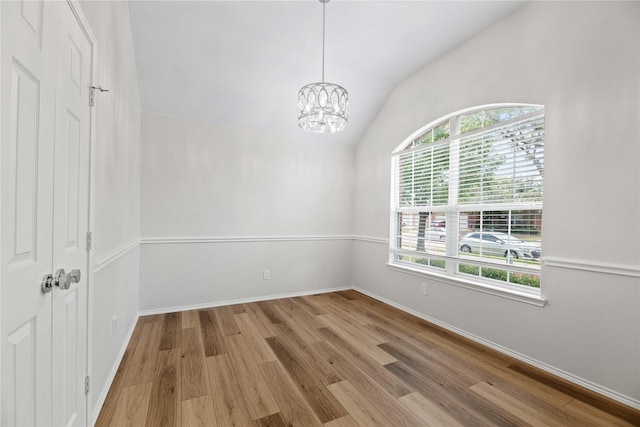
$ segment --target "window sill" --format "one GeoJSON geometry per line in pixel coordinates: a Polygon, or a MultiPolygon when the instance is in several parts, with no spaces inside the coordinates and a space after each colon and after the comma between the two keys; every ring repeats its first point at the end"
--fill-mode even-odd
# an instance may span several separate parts
{"type": "Polygon", "coordinates": [[[454,277],[447,275],[438,273],[396,264],[387,263],[387,267],[392,270],[420,277],[432,279],[443,283],[493,295],[504,298],[540,307],[546,306],[546,301],[537,290],[527,291],[526,289],[520,290],[510,289],[496,285],[469,280],[459,277],[454,277]]]}

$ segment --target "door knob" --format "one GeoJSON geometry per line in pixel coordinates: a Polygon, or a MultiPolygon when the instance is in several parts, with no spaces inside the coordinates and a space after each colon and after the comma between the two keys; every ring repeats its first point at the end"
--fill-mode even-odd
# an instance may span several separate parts
{"type": "Polygon", "coordinates": [[[54,279],[54,284],[60,288],[62,290],[67,290],[71,286],[72,280],[70,275],[66,273],[64,269],[58,269],[55,274],[54,279]]]}
{"type": "Polygon", "coordinates": [[[72,283],[79,283],[81,279],[81,271],[78,269],[73,269],[69,274],[70,279],[72,283]]]}
{"type": "Polygon", "coordinates": [[[53,275],[49,274],[45,274],[42,280],[41,281],[41,286],[43,293],[49,293],[52,291],[53,283],[53,275]]]}

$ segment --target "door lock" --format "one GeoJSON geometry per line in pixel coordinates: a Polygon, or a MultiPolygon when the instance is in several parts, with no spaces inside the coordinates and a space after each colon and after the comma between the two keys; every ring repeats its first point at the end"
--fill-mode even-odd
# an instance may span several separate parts
{"type": "Polygon", "coordinates": [[[81,279],[81,271],[78,269],[73,269],[69,274],[70,279],[72,283],[79,283],[81,279]]]}
{"type": "Polygon", "coordinates": [[[49,274],[45,274],[42,279],[41,282],[41,286],[43,293],[49,293],[52,291],[53,285],[53,275],[49,274]]]}
{"type": "Polygon", "coordinates": [[[63,290],[67,290],[71,286],[72,280],[70,275],[66,273],[64,269],[58,269],[55,274],[54,279],[54,284],[59,287],[59,289],[63,290]]]}

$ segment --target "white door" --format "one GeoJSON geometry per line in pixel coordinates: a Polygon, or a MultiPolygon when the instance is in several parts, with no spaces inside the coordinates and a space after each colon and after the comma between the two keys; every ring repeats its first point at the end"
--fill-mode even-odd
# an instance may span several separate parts
{"type": "Polygon", "coordinates": [[[1,425],[23,425],[28,426],[65,425],[78,426],[87,424],[87,409],[84,382],[87,366],[87,279],[81,275],[87,271],[88,257],[85,238],[88,227],[90,143],[89,87],[91,82],[92,48],[72,8],[68,2],[26,1],[1,1],[2,36],[1,57],[2,146],[0,156],[2,206],[0,211],[2,228],[1,264],[2,394],[1,425]],[[81,271],[79,283],[73,283],[68,275],[55,276],[59,269],[81,271]],[[54,277],[44,293],[40,280],[49,274],[54,277]]]}
{"type": "Polygon", "coordinates": [[[67,279],[69,288],[57,287],[53,293],[52,335],[53,385],[53,425],[80,426],[86,423],[86,399],[84,391],[84,384],[87,373],[87,281],[88,253],[86,249],[86,236],[88,229],[89,209],[90,123],[89,88],[91,84],[92,50],[91,45],[71,8],[67,6],[62,8],[62,27],[58,33],[60,40],[57,73],[54,165],[53,234],[53,272],[64,269],[66,274],[79,272],[79,277],[67,279]]]}

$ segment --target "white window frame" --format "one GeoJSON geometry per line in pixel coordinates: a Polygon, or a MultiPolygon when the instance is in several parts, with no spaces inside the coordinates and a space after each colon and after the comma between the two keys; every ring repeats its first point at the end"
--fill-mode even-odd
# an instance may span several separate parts
{"type": "MultiPolygon", "coordinates": [[[[541,289],[468,275],[458,273],[458,263],[481,265],[487,267],[486,263],[459,258],[459,224],[460,212],[468,211],[477,208],[483,209],[492,206],[492,204],[472,206],[458,204],[459,188],[459,164],[460,140],[475,134],[483,133],[492,127],[483,128],[460,134],[459,117],[484,110],[509,107],[534,107],[538,111],[499,123],[496,127],[512,121],[517,122],[529,116],[544,114],[544,105],[513,103],[502,103],[478,106],[458,111],[433,121],[417,130],[394,149],[391,155],[391,185],[389,259],[387,266],[391,269],[420,277],[427,277],[433,280],[542,307],[547,303],[541,293],[541,289]],[[397,248],[399,236],[398,212],[407,212],[407,208],[400,208],[399,165],[400,155],[416,150],[420,152],[424,145],[407,149],[417,138],[448,121],[450,137],[439,141],[438,144],[449,143],[448,200],[446,209],[436,206],[410,208],[416,212],[428,210],[446,213],[446,230],[445,255],[427,254],[417,251],[413,256],[425,256],[432,260],[441,260],[446,264],[443,269],[398,260],[398,253],[410,254],[405,251],[397,248]]],[[[501,209],[543,209],[543,202],[524,205],[500,205],[501,209]]],[[[509,271],[518,272],[518,267],[508,266],[509,271]]],[[[542,279],[542,261],[539,274],[542,279]]],[[[532,272],[522,269],[523,274],[532,272]]]]}

